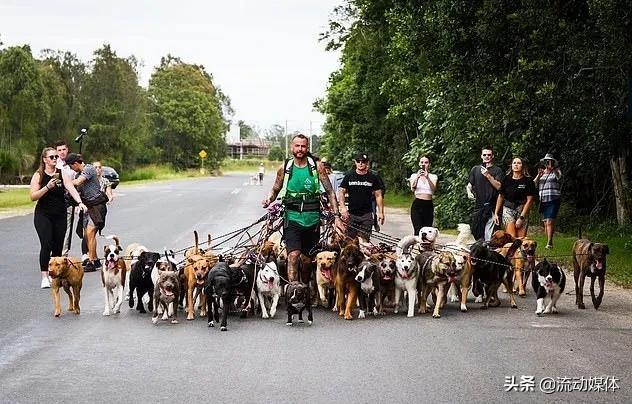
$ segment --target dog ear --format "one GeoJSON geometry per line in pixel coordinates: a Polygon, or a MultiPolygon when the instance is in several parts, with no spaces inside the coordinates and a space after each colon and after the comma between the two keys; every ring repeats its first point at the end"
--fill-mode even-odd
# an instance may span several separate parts
{"type": "Polygon", "coordinates": [[[603,248],[604,254],[609,254],[609,248],[607,244],[603,244],[603,248]]]}

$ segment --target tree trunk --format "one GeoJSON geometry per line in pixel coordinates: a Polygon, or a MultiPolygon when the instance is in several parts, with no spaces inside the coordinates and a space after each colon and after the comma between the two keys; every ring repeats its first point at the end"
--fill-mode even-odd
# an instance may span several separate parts
{"type": "Polygon", "coordinates": [[[626,157],[627,151],[623,150],[619,156],[611,156],[610,161],[611,172],[613,181],[617,220],[619,227],[630,223],[630,201],[631,197],[626,162],[626,157]]]}

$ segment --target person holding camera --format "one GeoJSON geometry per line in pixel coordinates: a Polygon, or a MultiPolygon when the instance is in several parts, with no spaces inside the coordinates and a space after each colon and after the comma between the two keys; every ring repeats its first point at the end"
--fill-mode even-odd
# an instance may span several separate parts
{"type": "Polygon", "coordinates": [[[437,189],[438,178],[437,175],[430,173],[430,160],[428,156],[424,155],[419,158],[419,170],[411,175],[409,179],[410,189],[414,193],[415,198],[411,206],[411,210],[410,215],[415,235],[417,235],[422,227],[432,226],[434,218],[433,196],[437,189]]]}
{"type": "Polygon", "coordinates": [[[86,209],[75,187],[63,178],[61,170],[56,168],[58,156],[56,149],[51,147],[47,147],[42,150],[39,168],[32,176],[30,184],[30,199],[37,202],[34,213],[34,224],[40,243],[39,264],[42,276],[41,289],[50,288],[50,281],[48,275],[48,265],[50,257],[61,256],[67,221],[66,212],[66,205],[64,193],[64,188],[83,211],[86,209]]]}
{"type": "Polygon", "coordinates": [[[487,146],[482,149],[481,155],[482,163],[473,167],[469,173],[469,180],[466,190],[469,198],[475,200],[475,206],[472,216],[471,229],[472,233],[476,240],[482,239],[489,241],[494,231],[495,225],[493,219],[493,212],[496,205],[497,198],[503,176],[502,170],[498,167],[493,165],[493,147],[487,146]]]}
{"type": "Polygon", "coordinates": [[[549,249],[553,248],[553,236],[555,228],[555,222],[561,203],[561,182],[562,174],[558,162],[551,153],[547,153],[544,158],[540,160],[540,164],[537,175],[533,180],[538,189],[540,200],[540,209],[543,219],[544,227],[547,238],[547,244],[545,248],[549,249]]]}
{"type": "Polygon", "coordinates": [[[536,195],[536,191],[535,186],[529,175],[527,168],[521,157],[513,157],[511,166],[501,184],[493,217],[495,225],[500,226],[502,217],[502,224],[506,232],[515,237],[525,237],[528,229],[528,214],[536,195]]]}

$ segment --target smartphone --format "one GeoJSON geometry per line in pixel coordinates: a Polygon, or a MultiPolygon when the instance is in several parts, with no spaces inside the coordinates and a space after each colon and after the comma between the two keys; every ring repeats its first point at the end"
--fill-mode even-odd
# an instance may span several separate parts
{"type": "Polygon", "coordinates": [[[62,184],[61,183],[61,181],[59,172],[55,172],[53,175],[53,179],[55,180],[56,185],[62,184]]]}

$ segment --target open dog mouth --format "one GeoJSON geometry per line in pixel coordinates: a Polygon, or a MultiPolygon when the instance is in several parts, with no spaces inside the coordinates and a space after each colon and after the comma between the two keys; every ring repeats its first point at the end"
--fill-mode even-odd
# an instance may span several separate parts
{"type": "Polygon", "coordinates": [[[602,270],[603,268],[603,261],[598,259],[596,260],[595,261],[595,268],[599,269],[597,270],[602,270]]]}
{"type": "Polygon", "coordinates": [[[331,281],[331,268],[329,268],[321,267],[320,271],[322,276],[329,281],[331,281]]]}
{"type": "Polygon", "coordinates": [[[117,262],[112,260],[108,260],[107,262],[106,260],[106,267],[108,270],[116,268],[117,264],[117,262]]]}
{"type": "Polygon", "coordinates": [[[173,290],[169,287],[164,287],[166,288],[161,288],[161,290],[162,294],[168,297],[170,297],[174,295],[173,290]]]}

